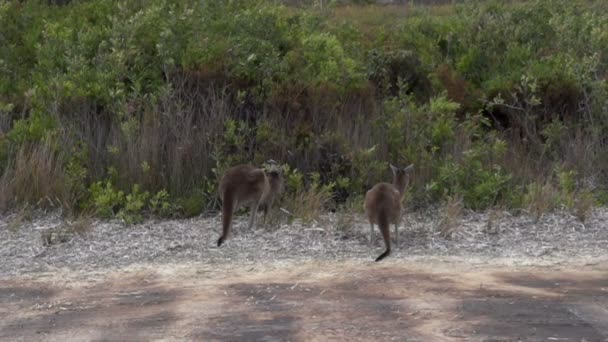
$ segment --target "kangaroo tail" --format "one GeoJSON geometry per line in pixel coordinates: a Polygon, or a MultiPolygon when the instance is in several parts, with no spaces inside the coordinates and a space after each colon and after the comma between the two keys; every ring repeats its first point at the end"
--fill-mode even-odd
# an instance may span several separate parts
{"type": "Polygon", "coordinates": [[[388,218],[386,212],[381,211],[378,216],[378,225],[382,234],[386,246],[386,250],[379,256],[375,260],[376,262],[380,261],[389,255],[391,251],[390,238],[390,234],[388,218]]]}
{"type": "Polygon", "coordinates": [[[225,241],[228,236],[230,229],[232,221],[232,217],[234,209],[234,205],[235,205],[233,196],[232,191],[228,190],[224,194],[222,204],[222,234],[217,242],[218,248],[225,241]]]}

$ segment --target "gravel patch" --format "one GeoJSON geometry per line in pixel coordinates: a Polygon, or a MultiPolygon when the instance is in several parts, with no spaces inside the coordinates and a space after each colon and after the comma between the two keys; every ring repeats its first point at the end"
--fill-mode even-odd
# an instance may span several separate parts
{"type": "MultiPolygon", "coordinates": [[[[153,220],[127,227],[116,221],[91,221],[83,234],[71,233],[73,223],[63,220],[58,212],[38,216],[30,221],[17,224],[15,216],[0,217],[0,277],[37,272],[47,272],[59,269],[90,271],[124,267],[130,265],[193,262],[215,265],[238,263],[242,264],[273,261],[348,260],[370,261],[383,251],[384,247],[379,231],[375,229],[373,246],[369,245],[369,226],[362,215],[356,215],[346,222],[344,214],[328,214],[311,223],[293,222],[247,230],[246,216],[238,217],[229,238],[220,249],[215,246],[221,227],[219,216],[179,220],[153,220]]],[[[507,212],[465,212],[449,238],[444,238],[439,229],[442,213],[438,210],[408,213],[400,230],[400,244],[389,258],[394,261],[438,257],[477,260],[489,263],[500,259],[522,264],[553,264],[568,263],[574,259],[596,264],[608,256],[608,208],[595,209],[585,224],[566,212],[546,214],[538,221],[526,214],[517,215],[507,212]]]]}

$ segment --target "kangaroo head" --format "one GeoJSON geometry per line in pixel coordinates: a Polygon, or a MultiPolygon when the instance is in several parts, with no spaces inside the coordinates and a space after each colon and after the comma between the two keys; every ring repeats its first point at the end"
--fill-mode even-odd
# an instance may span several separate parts
{"type": "Polygon", "coordinates": [[[405,189],[409,184],[411,172],[412,172],[415,164],[411,164],[406,167],[402,168],[395,167],[394,165],[390,164],[391,169],[393,174],[393,184],[398,190],[402,194],[404,193],[405,189]]]}
{"type": "Polygon", "coordinates": [[[278,194],[282,192],[283,190],[284,184],[284,180],[283,173],[281,169],[273,166],[268,170],[264,171],[267,177],[270,184],[271,190],[274,194],[278,194]]]}

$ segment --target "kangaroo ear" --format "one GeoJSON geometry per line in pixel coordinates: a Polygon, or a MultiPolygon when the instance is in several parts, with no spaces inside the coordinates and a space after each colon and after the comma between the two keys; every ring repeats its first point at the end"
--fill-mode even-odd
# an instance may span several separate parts
{"type": "Polygon", "coordinates": [[[410,165],[404,168],[403,171],[405,172],[409,172],[413,171],[414,165],[415,164],[410,164],[410,165]]]}
{"type": "Polygon", "coordinates": [[[397,172],[397,167],[396,167],[393,165],[389,163],[389,165],[391,169],[393,174],[396,174],[397,172]]]}

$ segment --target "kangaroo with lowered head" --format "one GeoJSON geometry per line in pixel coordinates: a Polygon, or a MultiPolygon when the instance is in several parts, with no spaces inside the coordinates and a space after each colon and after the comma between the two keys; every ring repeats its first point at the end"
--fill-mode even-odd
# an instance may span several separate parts
{"type": "Polygon", "coordinates": [[[370,223],[370,245],[372,242],[373,236],[374,224],[378,225],[383,237],[386,247],[386,251],[375,259],[376,262],[381,260],[390,254],[391,250],[390,237],[390,224],[394,224],[396,242],[398,245],[398,226],[401,220],[402,202],[406,187],[408,186],[410,178],[410,174],[413,169],[414,165],[412,164],[404,168],[398,168],[390,164],[393,175],[393,183],[378,183],[366,193],[364,206],[366,215],[370,223]]]}
{"type": "Polygon", "coordinates": [[[248,229],[251,229],[255,223],[255,217],[258,209],[262,209],[264,213],[264,223],[266,219],[266,215],[276,196],[282,192],[283,188],[283,178],[282,173],[278,168],[273,166],[268,170],[266,170],[249,165],[237,165],[226,170],[221,179],[219,186],[218,193],[222,203],[222,234],[216,243],[218,247],[226,240],[229,234],[232,223],[232,219],[234,212],[242,206],[249,205],[251,210],[248,229]]]}

